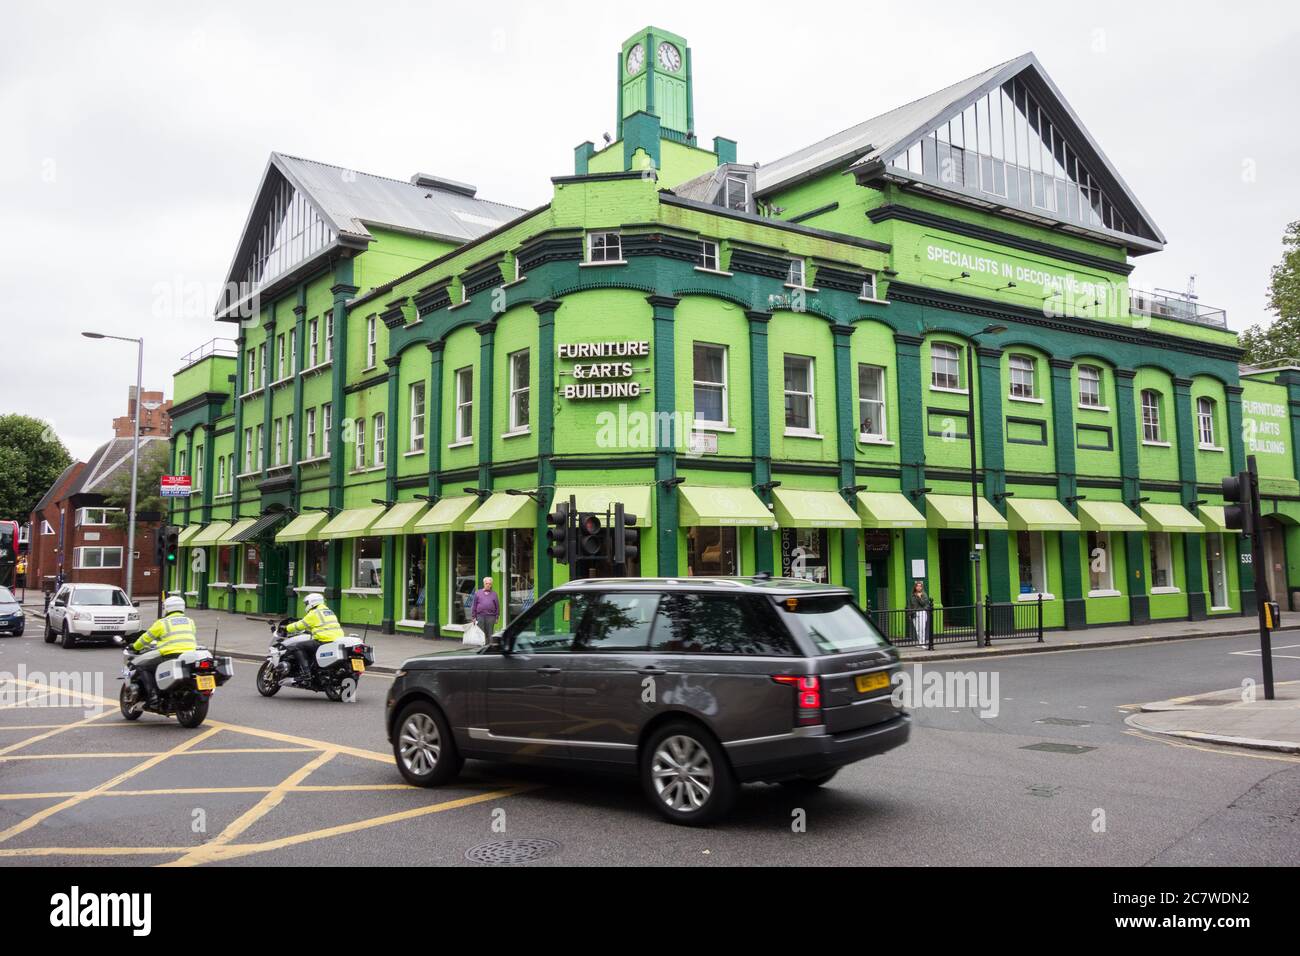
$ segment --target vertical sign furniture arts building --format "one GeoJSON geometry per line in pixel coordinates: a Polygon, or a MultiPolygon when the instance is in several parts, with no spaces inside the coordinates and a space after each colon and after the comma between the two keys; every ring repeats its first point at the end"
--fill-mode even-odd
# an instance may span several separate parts
{"type": "Polygon", "coordinates": [[[323,590],[346,622],[435,635],[462,629],[475,582],[493,576],[507,621],[568,574],[545,554],[546,511],[573,495],[582,511],[622,504],[640,519],[642,552],[629,573],[652,576],[790,573],[848,586],[871,608],[901,608],[915,575],[944,607],[974,602],[970,454],[975,445],[983,592],[995,602],[1044,601],[1047,626],[1071,627],[1244,613],[1254,605],[1254,571],[1263,563],[1277,594],[1300,582],[1300,495],[1295,460],[1300,370],[1244,370],[1225,316],[1187,299],[1130,290],[1131,258],[1161,250],[1165,238],[1031,53],[767,163],[739,163],[734,140],[697,141],[691,53],[681,37],[650,27],[627,39],[617,54],[617,138],[602,150],[583,142],[544,204],[527,211],[479,199],[474,187],[422,173],[402,182],[272,153],[216,312],[229,336],[191,354],[176,375],[173,414],[176,473],[205,474],[173,514],[185,553],[174,586],[205,607],[272,613],[299,611],[306,591],[323,590]],[[1244,467],[1248,452],[1261,460],[1275,529],[1265,561],[1251,564],[1240,536],[1224,528],[1220,479],[1244,467]]]}

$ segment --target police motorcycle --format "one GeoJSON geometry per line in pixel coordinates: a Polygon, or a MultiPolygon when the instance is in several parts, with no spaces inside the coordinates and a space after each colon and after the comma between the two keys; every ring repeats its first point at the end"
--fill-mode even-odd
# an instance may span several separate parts
{"type": "Polygon", "coordinates": [[[208,713],[210,699],[215,690],[234,676],[233,658],[216,656],[208,649],[199,645],[196,649],[165,658],[153,672],[158,694],[156,703],[151,703],[144,691],[133,663],[135,652],[129,647],[124,650],[125,663],[120,678],[124,682],[118,697],[122,714],[126,720],[137,720],[145,711],[167,717],[175,716],[182,727],[195,728],[203,723],[208,713]]]}
{"type": "Polygon", "coordinates": [[[270,624],[273,637],[266,659],[256,674],[257,691],[264,697],[273,697],[283,686],[324,693],[332,701],[355,701],[360,678],[374,662],[373,648],[355,635],[348,635],[336,641],[315,643],[314,648],[308,647],[309,668],[306,675],[295,669],[295,656],[283,644],[290,636],[285,629],[295,618],[286,617],[270,624]]]}

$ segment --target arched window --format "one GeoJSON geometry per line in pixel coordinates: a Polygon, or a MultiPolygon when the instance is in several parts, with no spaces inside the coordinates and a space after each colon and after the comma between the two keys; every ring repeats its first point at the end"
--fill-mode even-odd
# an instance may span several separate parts
{"type": "Polygon", "coordinates": [[[1020,354],[1010,356],[1009,361],[1010,395],[1015,398],[1026,398],[1031,399],[1036,397],[1035,379],[1036,363],[1032,356],[1020,354]]]}
{"type": "Polygon", "coordinates": [[[1080,365],[1078,377],[1079,385],[1079,405],[1083,407],[1098,408],[1102,406],[1102,371],[1099,367],[1090,365],[1080,365]]]}

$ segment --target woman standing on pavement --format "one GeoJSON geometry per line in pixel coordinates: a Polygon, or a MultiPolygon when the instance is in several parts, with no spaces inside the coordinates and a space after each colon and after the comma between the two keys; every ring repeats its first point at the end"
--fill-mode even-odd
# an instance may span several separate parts
{"type": "Polygon", "coordinates": [[[933,602],[926,593],[923,580],[917,579],[907,602],[908,618],[908,637],[920,645],[926,645],[928,638],[929,617],[933,602]]]}

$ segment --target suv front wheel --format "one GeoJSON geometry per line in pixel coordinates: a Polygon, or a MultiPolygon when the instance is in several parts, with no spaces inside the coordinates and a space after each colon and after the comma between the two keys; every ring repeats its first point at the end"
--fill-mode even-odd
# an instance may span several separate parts
{"type": "Polygon", "coordinates": [[[464,761],[458,753],[450,728],[440,709],[430,702],[416,701],[404,709],[397,720],[393,743],[394,755],[400,772],[407,781],[415,786],[428,787],[444,784],[458,777],[464,761]]]}
{"type": "Polygon", "coordinates": [[[645,743],[641,757],[641,779],[647,796],[662,816],[672,822],[684,825],[702,825],[717,819],[729,812],[735,802],[739,789],[725,752],[711,733],[696,723],[688,721],[674,721],[658,729],[645,743]]]}

